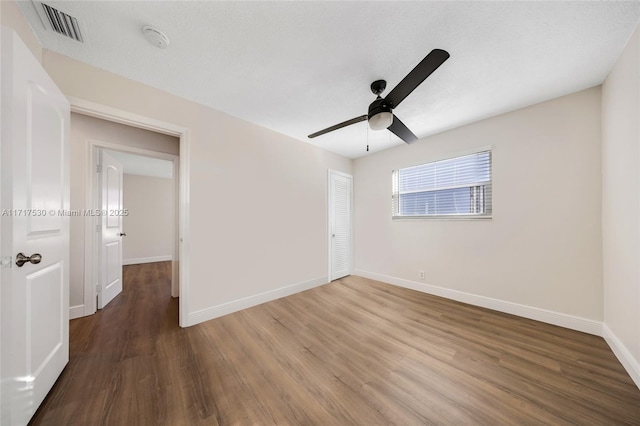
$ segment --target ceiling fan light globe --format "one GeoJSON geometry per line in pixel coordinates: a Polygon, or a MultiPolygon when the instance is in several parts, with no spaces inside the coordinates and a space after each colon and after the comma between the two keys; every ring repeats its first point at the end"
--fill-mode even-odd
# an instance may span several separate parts
{"type": "Polygon", "coordinates": [[[377,114],[370,117],[368,121],[369,127],[373,130],[383,130],[388,128],[393,122],[393,114],[390,112],[381,112],[377,114]]]}

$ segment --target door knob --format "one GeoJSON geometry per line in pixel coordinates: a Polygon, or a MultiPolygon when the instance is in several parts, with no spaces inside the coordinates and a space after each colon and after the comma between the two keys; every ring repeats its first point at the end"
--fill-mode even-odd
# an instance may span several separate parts
{"type": "Polygon", "coordinates": [[[36,253],[30,256],[26,256],[21,252],[17,254],[16,259],[16,264],[18,267],[22,267],[25,263],[29,262],[33,264],[37,264],[41,262],[42,258],[41,254],[36,253]]]}
{"type": "Polygon", "coordinates": [[[120,235],[118,236],[122,236],[120,237],[125,236],[127,235],[127,234],[123,232],[118,234],[120,235]]]}

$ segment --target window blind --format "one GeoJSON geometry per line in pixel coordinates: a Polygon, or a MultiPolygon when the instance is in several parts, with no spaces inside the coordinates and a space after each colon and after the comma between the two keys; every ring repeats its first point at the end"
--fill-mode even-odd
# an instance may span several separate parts
{"type": "Polygon", "coordinates": [[[394,171],[392,181],[393,186],[392,203],[393,217],[465,216],[476,217],[490,217],[492,212],[491,169],[491,151],[488,150],[467,155],[400,169],[394,171]]]}

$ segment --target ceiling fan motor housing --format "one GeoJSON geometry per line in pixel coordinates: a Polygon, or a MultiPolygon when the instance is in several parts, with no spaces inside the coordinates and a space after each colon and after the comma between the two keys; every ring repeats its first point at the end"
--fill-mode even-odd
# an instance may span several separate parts
{"type": "Polygon", "coordinates": [[[374,101],[369,105],[368,114],[369,119],[374,116],[382,112],[392,112],[392,107],[385,99],[379,98],[374,101]]]}
{"type": "Polygon", "coordinates": [[[367,115],[369,123],[370,128],[374,130],[380,130],[388,128],[392,123],[393,119],[392,112],[392,108],[390,104],[384,99],[378,98],[370,104],[367,115]]]}

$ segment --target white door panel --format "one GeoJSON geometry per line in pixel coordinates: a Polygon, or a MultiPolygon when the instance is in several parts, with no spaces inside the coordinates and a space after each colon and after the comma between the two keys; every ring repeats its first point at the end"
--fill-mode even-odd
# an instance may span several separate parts
{"type": "Polygon", "coordinates": [[[330,280],[335,280],[351,274],[352,262],[352,177],[342,173],[331,171],[329,173],[329,213],[330,247],[330,280]]]}
{"type": "Polygon", "coordinates": [[[98,294],[98,308],[101,309],[122,292],[122,243],[123,217],[121,213],[123,209],[123,165],[105,151],[100,151],[101,179],[101,208],[103,213],[101,217],[100,274],[100,290],[98,294]]]}
{"type": "Polygon", "coordinates": [[[69,207],[69,103],[20,39],[10,30],[3,26],[1,41],[2,59],[1,70],[2,112],[0,161],[2,173],[2,241],[0,247],[5,264],[1,271],[1,327],[2,331],[0,372],[2,377],[0,423],[10,425],[27,424],[68,361],[69,265],[69,217],[63,214],[69,207]],[[26,262],[19,267],[16,261],[18,252],[35,259],[34,253],[42,256],[39,263],[26,262]]]}
{"type": "Polygon", "coordinates": [[[119,259],[121,251],[121,245],[119,241],[112,241],[114,242],[109,242],[105,245],[106,257],[106,275],[105,284],[107,289],[115,285],[117,285],[121,274],[117,271],[119,271],[120,265],[119,259]]]}
{"type": "MultiPolygon", "coordinates": [[[[29,81],[27,85],[27,128],[28,132],[26,142],[27,168],[27,181],[24,182],[27,208],[32,209],[52,210],[56,212],[63,209],[64,200],[62,196],[64,183],[63,168],[62,147],[50,142],[54,139],[60,142],[64,141],[65,124],[63,116],[55,99],[50,97],[43,87],[29,81]],[[58,193],[59,197],[51,196],[58,193]]],[[[28,237],[49,233],[56,233],[61,231],[63,218],[59,215],[48,214],[39,216],[27,216],[27,233],[28,237]]]]}
{"type": "Polygon", "coordinates": [[[60,346],[62,341],[64,325],[61,321],[62,317],[61,306],[63,299],[64,289],[62,284],[63,280],[63,264],[58,262],[26,276],[26,291],[27,295],[26,306],[26,316],[32,319],[27,330],[27,334],[31,338],[28,347],[28,359],[30,363],[29,369],[36,375],[46,366],[46,361],[53,356],[60,346]],[[47,330],[46,334],[42,333],[43,330],[47,330]],[[49,327],[52,323],[56,327],[49,327]],[[58,303],[50,303],[54,300],[58,303]]]}

